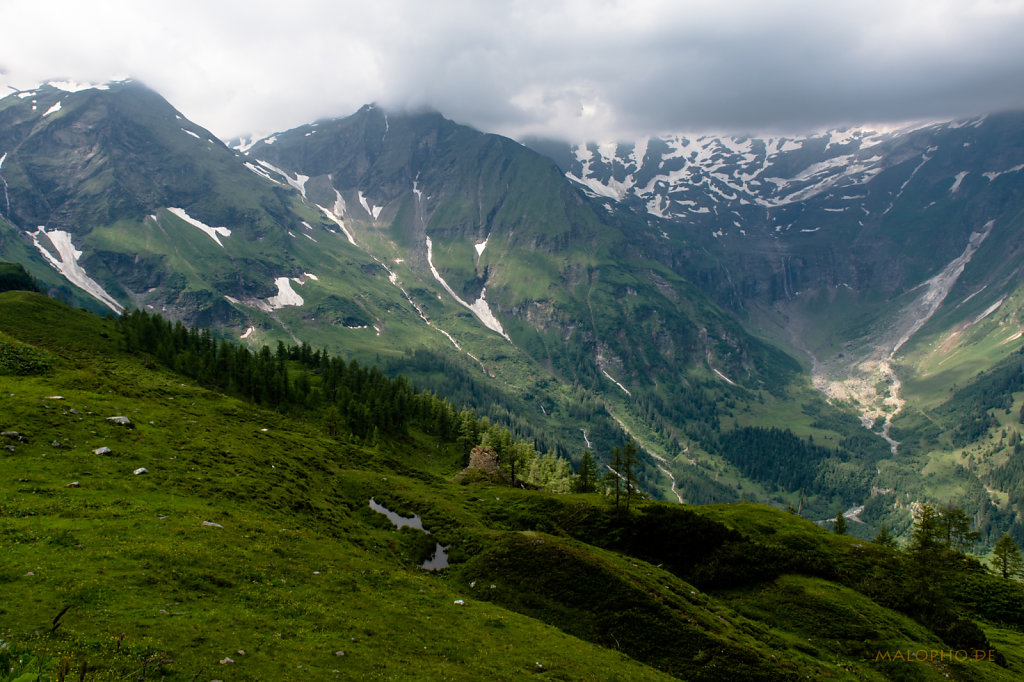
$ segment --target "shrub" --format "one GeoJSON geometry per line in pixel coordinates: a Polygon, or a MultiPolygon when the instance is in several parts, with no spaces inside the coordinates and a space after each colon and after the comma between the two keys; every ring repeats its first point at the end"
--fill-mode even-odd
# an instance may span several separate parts
{"type": "Polygon", "coordinates": [[[48,355],[30,346],[9,343],[0,341],[0,374],[17,375],[21,376],[45,373],[51,369],[48,355]]]}

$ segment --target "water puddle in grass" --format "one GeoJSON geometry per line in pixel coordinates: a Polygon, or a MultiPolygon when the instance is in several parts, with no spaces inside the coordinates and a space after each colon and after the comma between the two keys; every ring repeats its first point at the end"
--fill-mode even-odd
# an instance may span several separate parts
{"type": "MultiPolygon", "coordinates": [[[[404,517],[378,503],[371,497],[368,504],[372,510],[386,516],[393,525],[399,530],[404,527],[409,527],[423,532],[429,535],[430,531],[425,530],[422,525],[422,520],[417,514],[410,517],[404,517]]],[[[439,543],[435,543],[435,552],[431,558],[423,562],[419,567],[425,570],[436,571],[449,567],[447,550],[450,545],[443,546],[439,543]]]]}
{"type": "Polygon", "coordinates": [[[449,546],[444,546],[436,542],[434,555],[429,559],[420,565],[421,569],[433,571],[437,571],[448,567],[448,556],[446,551],[449,546]]]}
{"type": "Polygon", "coordinates": [[[370,508],[376,512],[385,515],[398,530],[404,527],[409,527],[420,530],[429,534],[430,533],[423,528],[421,519],[417,514],[410,517],[403,517],[380,504],[375,501],[374,498],[370,498],[369,503],[370,508]]]}

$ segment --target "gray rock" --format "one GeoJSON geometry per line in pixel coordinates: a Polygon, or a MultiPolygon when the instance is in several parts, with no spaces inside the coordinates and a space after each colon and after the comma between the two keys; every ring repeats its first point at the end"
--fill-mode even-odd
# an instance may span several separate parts
{"type": "Polygon", "coordinates": [[[78,488],[80,487],[80,483],[78,481],[74,481],[70,483],[65,485],[66,488],[78,488]]]}
{"type": "Polygon", "coordinates": [[[134,475],[148,474],[149,473],[147,469],[143,467],[141,467],[133,471],[134,475]]]}
{"type": "Polygon", "coordinates": [[[125,425],[130,425],[131,421],[128,417],[124,416],[114,416],[106,418],[106,420],[116,424],[125,425]]]}
{"type": "Polygon", "coordinates": [[[224,527],[220,524],[216,523],[207,521],[203,521],[201,525],[208,527],[222,528],[224,527]]]}
{"type": "Polygon", "coordinates": [[[113,451],[109,447],[104,446],[91,451],[96,455],[102,455],[109,454],[113,451]]]}

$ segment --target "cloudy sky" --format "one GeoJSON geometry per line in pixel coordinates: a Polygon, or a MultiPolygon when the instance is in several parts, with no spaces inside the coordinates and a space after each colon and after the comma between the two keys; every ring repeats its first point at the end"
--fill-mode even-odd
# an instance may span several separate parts
{"type": "Polygon", "coordinates": [[[271,133],[324,117],[348,115],[368,101],[396,108],[427,105],[462,123],[516,137],[531,134],[573,139],[625,139],[661,132],[802,132],[857,123],[890,124],[908,120],[943,119],[1024,106],[1024,0],[359,0],[3,0],[0,4],[0,86],[28,87],[55,77],[99,82],[129,76],[149,84],[191,119],[224,138],[251,132],[271,133]]]}

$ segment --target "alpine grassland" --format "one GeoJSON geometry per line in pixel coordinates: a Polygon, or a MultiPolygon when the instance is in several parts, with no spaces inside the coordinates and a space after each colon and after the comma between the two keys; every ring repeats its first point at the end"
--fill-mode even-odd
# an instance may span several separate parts
{"type": "Polygon", "coordinates": [[[471,448],[530,458],[532,447],[439,395],[419,392],[405,380],[302,346],[252,351],[137,311],[117,320],[74,309],[33,292],[0,292],[0,680],[189,680],[440,679],[656,680],[660,679],[1013,680],[1024,674],[1024,587],[994,574],[975,559],[939,546],[895,548],[832,532],[791,512],[750,504],[698,507],[637,499],[628,509],[603,492],[557,494],[501,476],[461,475],[471,448]],[[370,502],[404,519],[420,518],[423,530],[397,526],[370,502]],[[435,571],[420,567],[441,549],[447,558],[435,571]]]}

